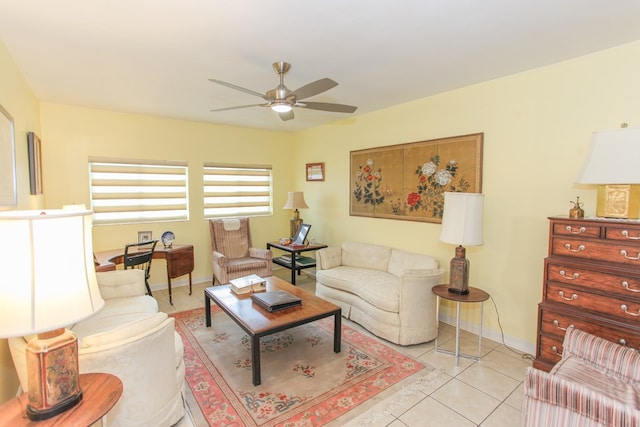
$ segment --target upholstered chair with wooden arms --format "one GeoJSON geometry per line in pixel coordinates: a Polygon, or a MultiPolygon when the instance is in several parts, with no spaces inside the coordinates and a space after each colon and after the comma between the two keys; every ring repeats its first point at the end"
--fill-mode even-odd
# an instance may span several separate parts
{"type": "Polygon", "coordinates": [[[254,274],[263,277],[272,276],[272,254],[270,250],[253,247],[249,222],[249,218],[241,217],[210,220],[210,228],[212,252],[213,283],[226,284],[232,279],[254,274]]]}

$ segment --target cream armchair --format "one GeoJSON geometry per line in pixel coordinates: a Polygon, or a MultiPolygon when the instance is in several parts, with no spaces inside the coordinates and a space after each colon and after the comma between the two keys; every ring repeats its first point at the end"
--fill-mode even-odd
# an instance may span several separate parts
{"type": "Polygon", "coordinates": [[[272,254],[270,250],[253,247],[249,222],[249,218],[242,217],[238,218],[231,218],[210,220],[210,230],[212,253],[213,285],[217,281],[221,284],[226,284],[232,279],[252,274],[262,277],[272,276],[272,254]]]}
{"type": "MultiPolygon", "coordinates": [[[[174,320],[158,310],[157,301],[146,294],[144,272],[140,270],[119,270],[97,274],[101,292],[106,303],[103,309],[91,317],[69,328],[77,334],[79,342],[79,367],[81,373],[104,372],[116,375],[123,383],[123,393],[116,405],[107,415],[108,426],[172,426],[184,416],[183,394],[185,369],[183,359],[183,346],[181,338],[175,331],[174,320]]],[[[26,359],[25,352],[27,339],[20,337],[9,339],[12,356],[23,389],[27,389],[26,359]]]]}
{"type": "Polygon", "coordinates": [[[563,345],[562,358],[549,373],[529,367],[526,372],[524,384],[524,401],[522,413],[522,425],[527,427],[550,426],[558,427],[565,426],[585,427],[598,426],[640,426],[640,353],[634,349],[622,346],[574,328],[570,327],[566,333],[563,345]]]}

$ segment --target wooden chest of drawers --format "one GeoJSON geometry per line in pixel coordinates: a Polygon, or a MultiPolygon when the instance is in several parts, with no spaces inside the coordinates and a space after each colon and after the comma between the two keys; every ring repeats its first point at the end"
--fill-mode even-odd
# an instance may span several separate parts
{"type": "Polygon", "coordinates": [[[543,301],[539,304],[538,333],[535,367],[548,371],[561,357],[565,329],[571,325],[614,342],[640,349],[640,221],[594,219],[573,219],[553,216],[550,220],[549,255],[545,260],[544,267],[543,301]]]}

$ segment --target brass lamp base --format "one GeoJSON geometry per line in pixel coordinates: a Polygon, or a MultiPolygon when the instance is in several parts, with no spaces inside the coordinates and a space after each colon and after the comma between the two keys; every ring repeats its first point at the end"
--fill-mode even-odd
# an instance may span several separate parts
{"type": "Polygon", "coordinates": [[[290,237],[293,238],[296,234],[300,226],[303,222],[303,218],[300,218],[299,210],[295,208],[294,215],[290,220],[290,237]]]}
{"type": "Polygon", "coordinates": [[[609,218],[636,219],[640,218],[640,185],[618,184],[611,184],[607,185],[599,185],[597,191],[597,197],[596,216],[609,218]]]}

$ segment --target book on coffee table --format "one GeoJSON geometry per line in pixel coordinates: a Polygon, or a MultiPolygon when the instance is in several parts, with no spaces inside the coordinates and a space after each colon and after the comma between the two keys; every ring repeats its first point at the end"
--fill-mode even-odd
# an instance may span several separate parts
{"type": "Polygon", "coordinates": [[[274,312],[288,308],[298,306],[302,304],[302,300],[299,298],[285,291],[277,290],[279,291],[270,291],[252,295],[251,299],[258,305],[270,312],[274,312]]]}
{"type": "Polygon", "coordinates": [[[257,275],[253,274],[250,275],[230,280],[230,285],[231,291],[237,294],[243,294],[259,292],[266,292],[266,280],[257,275]]]}

